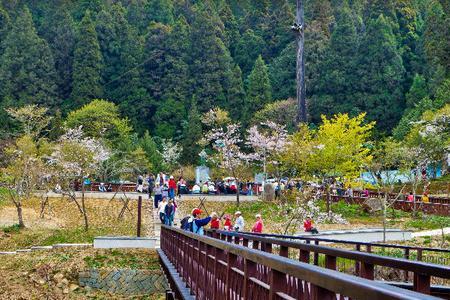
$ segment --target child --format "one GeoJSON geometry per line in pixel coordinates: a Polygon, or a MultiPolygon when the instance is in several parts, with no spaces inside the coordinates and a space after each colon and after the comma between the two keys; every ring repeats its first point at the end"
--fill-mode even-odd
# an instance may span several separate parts
{"type": "Polygon", "coordinates": [[[231,219],[229,215],[225,215],[224,230],[228,231],[231,230],[232,226],[232,224],[231,219]]]}
{"type": "Polygon", "coordinates": [[[220,220],[216,212],[213,212],[211,215],[212,218],[211,223],[211,229],[216,229],[217,231],[220,227],[220,220]]]}

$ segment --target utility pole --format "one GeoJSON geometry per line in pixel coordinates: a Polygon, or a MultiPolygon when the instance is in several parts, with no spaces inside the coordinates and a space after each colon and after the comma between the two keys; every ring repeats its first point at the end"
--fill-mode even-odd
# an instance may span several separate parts
{"type": "Polygon", "coordinates": [[[296,70],[297,96],[298,111],[297,114],[297,123],[307,122],[306,92],[305,89],[305,70],[304,47],[304,30],[305,26],[304,21],[304,11],[303,0],[297,0],[296,17],[295,21],[291,29],[296,32],[297,48],[297,52],[296,59],[297,57],[296,70]]]}

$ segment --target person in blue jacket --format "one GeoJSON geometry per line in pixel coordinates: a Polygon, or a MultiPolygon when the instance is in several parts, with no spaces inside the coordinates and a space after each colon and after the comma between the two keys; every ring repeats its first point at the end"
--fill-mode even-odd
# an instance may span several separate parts
{"type": "Polygon", "coordinates": [[[202,235],[204,234],[204,229],[203,227],[207,225],[211,220],[211,217],[209,216],[205,218],[201,219],[200,216],[202,213],[202,211],[198,208],[197,208],[193,210],[192,215],[192,232],[202,235]]]}

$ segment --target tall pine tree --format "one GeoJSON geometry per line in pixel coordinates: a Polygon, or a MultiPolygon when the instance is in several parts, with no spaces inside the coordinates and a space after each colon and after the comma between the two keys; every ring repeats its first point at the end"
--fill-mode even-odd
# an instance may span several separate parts
{"type": "Polygon", "coordinates": [[[256,60],[252,71],[247,79],[247,99],[245,107],[245,112],[244,123],[247,125],[254,112],[258,111],[264,107],[264,105],[272,101],[270,79],[269,80],[268,68],[265,63],[263,59],[260,54],[256,60]]]}
{"type": "Polygon", "coordinates": [[[93,99],[103,97],[103,92],[101,76],[103,65],[102,57],[93,19],[90,11],[87,11],[82,20],[79,26],[75,48],[74,55],[73,80],[73,88],[71,96],[72,100],[72,108],[77,108],[89,102],[93,99]]]}
{"type": "Polygon", "coordinates": [[[389,21],[382,14],[376,19],[370,20],[367,26],[367,31],[361,43],[359,53],[360,57],[358,62],[359,68],[359,93],[356,95],[359,100],[359,106],[362,110],[367,112],[367,116],[369,120],[375,120],[379,128],[385,130],[391,130],[396,124],[402,115],[404,107],[404,98],[403,83],[405,70],[404,69],[402,59],[389,21]]]}
{"type": "Polygon", "coordinates": [[[56,75],[52,54],[47,42],[38,36],[34,27],[31,14],[26,7],[20,14],[12,25],[11,29],[3,44],[4,52],[0,59],[0,97],[4,106],[12,105],[16,106],[34,103],[54,108],[59,104],[55,85],[56,75]]]}
{"type": "Polygon", "coordinates": [[[181,159],[184,164],[190,164],[194,165],[198,163],[199,157],[198,155],[201,151],[200,147],[197,142],[201,139],[202,135],[202,128],[200,115],[198,111],[195,97],[193,95],[187,120],[184,125],[183,132],[182,146],[183,150],[182,154],[181,159]]]}

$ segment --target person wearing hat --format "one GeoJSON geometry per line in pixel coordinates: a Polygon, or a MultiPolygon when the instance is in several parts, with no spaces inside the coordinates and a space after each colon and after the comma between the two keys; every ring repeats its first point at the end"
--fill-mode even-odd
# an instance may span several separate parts
{"type": "Polygon", "coordinates": [[[236,218],[234,228],[237,231],[244,231],[245,222],[244,221],[244,217],[243,219],[242,214],[240,211],[236,211],[235,214],[236,218]]]}
{"type": "Polygon", "coordinates": [[[260,214],[258,214],[254,217],[256,217],[256,221],[252,228],[252,232],[257,233],[262,233],[263,227],[262,219],[260,214]]]}
{"type": "Polygon", "coordinates": [[[175,181],[173,176],[171,175],[168,183],[169,191],[169,199],[175,199],[175,191],[177,188],[177,186],[176,181],[175,181]]]}
{"type": "Polygon", "coordinates": [[[200,219],[200,214],[201,216],[202,212],[199,208],[195,208],[192,213],[192,232],[195,233],[202,235],[204,234],[204,230],[203,227],[207,225],[211,220],[212,219],[211,216],[205,217],[207,218],[200,219]]]}
{"type": "Polygon", "coordinates": [[[229,216],[228,214],[224,216],[225,221],[224,224],[224,230],[228,231],[232,229],[232,224],[230,214],[229,216]]]}

